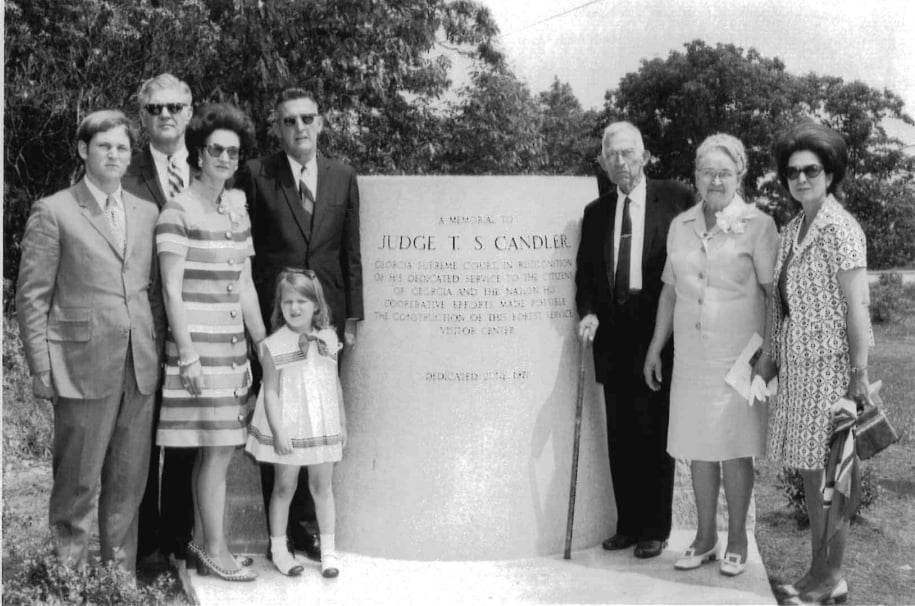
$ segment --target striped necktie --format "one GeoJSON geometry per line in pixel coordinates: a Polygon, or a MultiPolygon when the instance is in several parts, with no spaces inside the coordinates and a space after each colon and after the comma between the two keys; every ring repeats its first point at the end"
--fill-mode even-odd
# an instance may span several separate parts
{"type": "Polygon", "coordinates": [[[121,205],[117,199],[113,194],[109,194],[106,198],[105,214],[115,240],[118,246],[119,251],[123,254],[125,251],[126,239],[124,215],[121,205]]]}
{"type": "Polygon", "coordinates": [[[299,183],[299,194],[310,225],[313,218],[315,202],[314,194],[313,193],[306,183],[305,176],[307,171],[306,167],[302,167],[299,183]]]}
{"type": "Polygon", "coordinates": [[[168,197],[171,199],[178,195],[184,188],[184,182],[181,173],[173,156],[168,156],[168,166],[167,170],[168,176],[168,197]]]}

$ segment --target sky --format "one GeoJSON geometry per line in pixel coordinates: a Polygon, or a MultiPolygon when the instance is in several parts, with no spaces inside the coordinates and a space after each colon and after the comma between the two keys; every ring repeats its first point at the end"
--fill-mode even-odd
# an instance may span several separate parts
{"type": "MultiPolygon", "coordinates": [[[[516,75],[528,83],[534,93],[546,90],[555,77],[569,83],[583,107],[602,107],[605,90],[615,88],[623,75],[639,70],[641,59],[666,58],[672,50],[683,51],[683,43],[700,38],[712,47],[717,43],[732,43],[745,49],[754,48],[764,57],[780,57],[790,73],[840,76],[847,81],[860,80],[877,89],[888,88],[904,99],[907,113],[915,118],[915,1],[902,0],[671,0],[484,0],[499,26],[501,44],[516,75]]],[[[915,129],[901,125],[899,135],[907,143],[915,143],[915,129]]]]}

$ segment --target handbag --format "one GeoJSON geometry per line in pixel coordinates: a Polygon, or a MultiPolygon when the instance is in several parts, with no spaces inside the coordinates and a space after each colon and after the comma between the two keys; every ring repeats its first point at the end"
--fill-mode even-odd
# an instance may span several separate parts
{"type": "Polygon", "coordinates": [[[868,400],[858,414],[855,424],[855,444],[858,457],[863,460],[869,459],[899,440],[899,436],[879,407],[883,402],[879,394],[879,390],[882,385],[882,380],[871,384],[869,390],[868,400]]]}

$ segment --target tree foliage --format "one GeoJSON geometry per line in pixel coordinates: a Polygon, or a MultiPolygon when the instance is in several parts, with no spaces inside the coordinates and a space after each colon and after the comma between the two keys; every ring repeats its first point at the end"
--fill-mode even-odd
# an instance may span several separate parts
{"type": "Polygon", "coordinates": [[[639,71],[624,75],[617,89],[608,93],[601,117],[603,125],[613,119],[628,119],[640,128],[654,157],[648,169],[652,174],[692,181],[695,149],[708,134],[725,131],[741,139],[748,152],[748,171],[743,185],[747,195],[768,209],[781,225],[799,209],[776,181],[770,148],[779,132],[801,120],[815,120],[840,132],[848,145],[850,160],[846,187],[846,205],[861,222],[868,238],[870,267],[885,268],[915,260],[915,193],[913,183],[914,159],[903,154],[901,142],[888,136],[881,123],[888,118],[897,118],[912,124],[900,97],[888,90],[879,91],[857,81],[845,82],[842,78],[812,74],[798,76],[788,73],[780,59],[762,57],[755,49],[746,50],[728,43],[712,47],[698,40],[685,44],[685,51],[672,51],[666,59],[643,60],[639,71]]]}

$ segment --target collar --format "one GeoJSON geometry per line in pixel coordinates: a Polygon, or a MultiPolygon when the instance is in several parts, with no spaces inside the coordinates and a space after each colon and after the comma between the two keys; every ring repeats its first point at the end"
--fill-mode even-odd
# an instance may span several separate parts
{"type": "Polygon", "coordinates": [[[151,154],[154,160],[154,162],[164,164],[162,165],[168,164],[170,158],[174,159],[180,167],[182,164],[187,164],[188,152],[186,147],[182,147],[170,156],[158,150],[150,143],[149,148],[151,154]]]}
{"type": "Polygon", "coordinates": [[[317,153],[308,161],[303,165],[290,155],[286,154],[287,159],[294,179],[297,183],[299,181],[303,167],[307,169],[308,174],[313,175],[317,175],[317,153]]]}
{"type": "MultiPolygon", "coordinates": [[[[109,195],[104,192],[99,188],[87,177],[84,180],[90,193],[98,204],[100,209],[104,211],[107,205],[107,199],[109,195]]],[[[118,188],[111,194],[123,208],[123,202],[122,189],[119,183],[118,188]]]]}
{"type": "Polygon", "coordinates": [[[629,194],[625,194],[618,186],[617,191],[618,200],[623,200],[628,196],[630,200],[630,205],[644,205],[647,195],[647,180],[644,174],[642,174],[640,181],[632,190],[629,194]]]}

